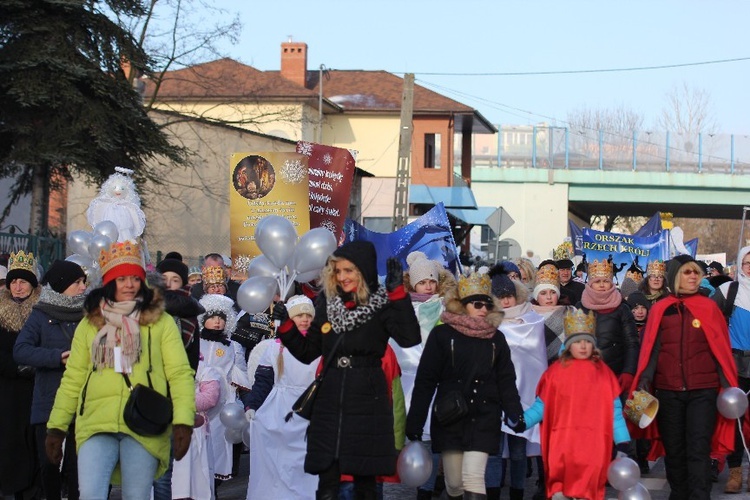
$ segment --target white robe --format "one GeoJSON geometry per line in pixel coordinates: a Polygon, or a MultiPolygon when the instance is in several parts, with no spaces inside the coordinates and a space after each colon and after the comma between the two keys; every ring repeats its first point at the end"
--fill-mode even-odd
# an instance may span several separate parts
{"type": "Polygon", "coordinates": [[[217,479],[226,480],[230,479],[232,475],[233,456],[232,451],[233,444],[227,441],[225,437],[226,428],[220,419],[221,410],[226,403],[233,403],[237,400],[236,391],[231,384],[231,376],[235,361],[235,341],[228,346],[219,342],[200,339],[200,352],[203,357],[203,362],[216,369],[221,374],[222,392],[222,401],[208,415],[212,438],[211,442],[213,454],[215,475],[217,479]]]}
{"type": "MultiPolygon", "coordinates": [[[[206,420],[202,426],[193,429],[190,445],[187,455],[181,460],[173,462],[172,485],[172,499],[178,499],[190,498],[197,500],[211,500],[215,499],[214,484],[214,471],[210,424],[207,418],[207,412],[200,413],[206,420]]],[[[221,376],[217,370],[200,362],[196,374],[196,384],[209,381],[221,381],[221,376]]],[[[221,406],[217,404],[214,408],[221,406]]]]}
{"type": "Polygon", "coordinates": [[[250,427],[250,473],[248,482],[247,499],[268,499],[281,500],[314,499],[318,484],[318,477],[304,472],[304,463],[306,452],[306,433],[309,422],[295,414],[289,421],[285,421],[285,417],[291,410],[293,404],[314,379],[319,359],[305,365],[299,361],[278,343],[273,342],[262,354],[259,365],[272,367],[274,374],[274,386],[265,401],[257,411],[250,427]],[[280,378],[278,360],[280,351],[283,358],[283,368],[280,378]]]}

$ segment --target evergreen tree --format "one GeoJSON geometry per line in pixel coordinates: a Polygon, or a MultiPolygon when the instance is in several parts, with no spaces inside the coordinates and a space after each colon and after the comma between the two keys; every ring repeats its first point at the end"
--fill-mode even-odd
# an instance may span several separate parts
{"type": "Polygon", "coordinates": [[[148,117],[139,93],[134,90],[122,68],[125,60],[137,71],[149,73],[150,59],[118,20],[142,15],[144,11],[140,0],[0,0],[0,178],[16,178],[0,221],[20,198],[32,193],[32,231],[44,229],[46,196],[61,178],[71,179],[71,173],[79,173],[89,180],[97,182],[114,172],[115,165],[134,169],[136,182],[162,182],[144,167],[146,161],[155,158],[168,162],[181,164],[185,163],[186,151],[170,143],[166,134],[148,117]]]}

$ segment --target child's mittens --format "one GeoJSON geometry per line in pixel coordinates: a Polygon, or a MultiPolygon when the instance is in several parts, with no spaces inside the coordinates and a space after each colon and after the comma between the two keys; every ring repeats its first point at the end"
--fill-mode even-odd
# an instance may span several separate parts
{"type": "Polygon", "coordinates": [[[248,422],[251,422],[253,419],[254,421],[255,414],[255,410],[251,409],[248,409],[245,413],[245,417],[248,422]]]}

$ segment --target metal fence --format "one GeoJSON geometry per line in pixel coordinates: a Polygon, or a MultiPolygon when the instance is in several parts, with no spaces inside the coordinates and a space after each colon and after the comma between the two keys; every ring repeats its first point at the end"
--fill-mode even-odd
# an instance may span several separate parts
{"type": "MultiPolygon", "coordinates": [[[[499,126],[499,133],[494,136],[494,141],[475,136],[474,153],[472,157],[472,168],[543,168],[566,169],[630,170],[735,174],[750,173],[750,136],[729,134],[684,134],[646,131],[612,132],[601,130],[575,130],[565,127],[541,126],[499,126]]],[[[458,150],[455,156],[459,168],[461,156],[458,150]]]]}
{"type": "Polygon", "coordinates": [[[13,225],[0,229],[0,253],[9,254],[22,250],[27,253],[30,252],[36,257],[38,269],[37,272],[40,273],[49,268],[49,266],[55,259],[64,259],[64,243],[60,238],[48,233],[37,235],[25,233],[16,226],[13,225]]]}

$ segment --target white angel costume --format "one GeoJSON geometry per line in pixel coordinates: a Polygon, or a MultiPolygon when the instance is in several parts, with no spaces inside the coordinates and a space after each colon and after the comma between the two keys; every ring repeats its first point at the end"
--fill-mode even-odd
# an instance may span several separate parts
{"type": "Polygon", "coordinates": [[[109,176],[107,180],[102,184],[99,196],[91,200],[85,215],[92,229],[99,223],[105,221],[111,221],[118,227],[118,241],[123,242],[128,240],[137,241],[144,231],[146,220],[145,214],[140,207],[140,198],[136,190],[135,184],[129,175],[133,171],[120,167],[116,167],[116,173],[109,176]]]}
{"type": "Polygon", "coordinates": [[[274,375],[274,385],[267,397],[256,411],[250,430],[250,472],[246,499],[271,498],[281,500],[314,499],[319,477],[304,472],[304,461],[306,453],[306,432],[309,422],[296,414],[286,422],[285,418],[289,413],[294,403],[314,379],[320,358],[309,364],[302,363],[293,356],[275,338],[263,341],[253,350],[253,354],[260,346],[261,357],[257,365],[272,367],[274,375]]]}
{"type": "MultiPolygon", "coordinates": [[[[198,317],[199,324],[203,327],[205,319],[220,313],[224,315],[226,323],[221,340],[207,339],[203,329],[200,341],[200,353],[205,364],[216,369],[219,373],[221,378],[222,400],[218,411],[209,414],[209,426],[212,437],[211,441],[213,453],[215,477],[221,480],[231,479],[233,460],[232,448],[233,444],[227,441],[225,437],[226,426],[220,420],[221,407],[228,403],[233,403],[237,400],[236,391],[231,382],[237,352],[241,352],[240,347],[233,341],[228,340],[237,323],[237,315],[233,308],[233,302],[230,298],[216,294],[208,294],[203,296],[199,302],[205,308],[206,312],[198,317]]],[[[239,360],[244,364],[244,359],[239,360]]]]}
{"type": "MultiPolygon", "coordinates": [[[[212,446],[212,430],[209,422],[210,416],[220,412],[222,399],[221,388],[221,374],[215,369],[201,361],[196,372],[196,406],[197,414],[203,417],[204,421],[202,425],[194,428],[188,452],[182,460],[175,460],[173,465],[172,482],[172,499],[180,499],[213,500],[215,496],[214,485],[214,470],[212,446]]],[[[224,436],[220,436],[220,440],[224,440],[224,436]]]]}

